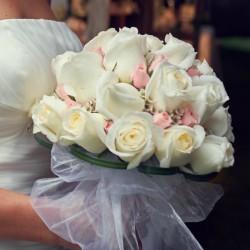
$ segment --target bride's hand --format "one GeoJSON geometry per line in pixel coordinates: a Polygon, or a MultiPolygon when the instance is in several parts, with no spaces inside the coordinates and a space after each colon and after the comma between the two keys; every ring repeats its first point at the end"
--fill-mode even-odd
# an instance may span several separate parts
{"type": "Polygon", "coordinates": [[[0,208],[0,239],[15,240],[34,241],[46,244],[57,245],[63,246],[70,249],[75,250],[79,250],[81,249],[78,245],[70,243],[50,231],[37,214],[33,209],[29,201],[29,196],[17,193],[3,189],[0,189],[0,201],[1,199],[0,208]]]}
{"type": "Polygon", "coordinates": [[[80,246],[76,244],[73,244],[61,238],[58,238],[58,245],[65,247],[66,249],[75,250],[81,250],[80,246]]]}
{"type": "MultiPolygon", "coordinates": [[[[99,185],[100,186],[99,182],[95,183],[95,181],[87,182],[88,186],[82,186],[78,183],[66,183],[55,178],[53,183],[54,183],[60,191],[60,195],[55,195],[47,194],[47,196],[39,198],[33,198],[32,203],[35,209],[51,230],[65,239],[79,244],[83,250],[86,246],[89,249],[99,249],[104,248],[117,250],[120,249],[128,249],[133,250],[140,249],[140,241],[133,226],[134,224],[135,212],[133,202],[131,202],[129,198],[125,197],[119,202],[111,199],[111,197],[104,195],[97,198],[95,194],[99,192],[95,191],[99,185]]],[[[103,186],[102,191],[105,190],[103,186]]]]}

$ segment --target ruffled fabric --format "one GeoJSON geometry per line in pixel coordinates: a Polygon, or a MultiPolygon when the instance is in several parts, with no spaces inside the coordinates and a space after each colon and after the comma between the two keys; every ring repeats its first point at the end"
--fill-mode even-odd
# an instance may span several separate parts
{"type": "Polygon", "coordinates": [[[31,118],[28,117],[28,112],[31,106],[36,100],[41,98],[45,94],[52,94],[56,86],[56,80],[51,70],[51,61],[56,55],[61,54],[68,50],[80,52],[82,45],[74,33],[67,27],[65,23],[48,20],[24,19],[9,19],[0,21],[0,40],[1,44],[0,57],[0,142],[0,188],[5,188],[28,194],[35,180],[50,175],[50,151],[41,147],[33,138],[31,123],[31,118]]]}
{"type": "MultiPolygon", "coordinates": [[[[45,94],[51,94],[56,86],[56,81],[51,69],[51,61],[56,55],[61,54],[68,50],[80,52],[82,45],[74,33],[67,27],[65,23],[47,20],[19,19],[0,20],[0,42],[1,46],[0,53],[0,188],[10,189],[22,193],[29,194],[35,180],[51,175],[50,164],[50,151],[40,146],[34,139],[31,126],[31,118],[28,117],[28,112],[31,106],[36,100],[41,98],[45,94]]],[[[6,241],[0,240],[0,249],[9,250],[29,250],[62,249],[57,246],[49,246],[31,242],[11,241],[6,241]]]]}
{"type": "Polygon", "coordinates": [[[204,182],[195,182],[186,180],[181,173],[169,176],[147,175],[136,170],[116,170],[92,165],[81,160],[72,155],[67,147],[54,145],[52,151],[52,171],[59,177],[38,180],[34,185],[31,195],[31,203],[39,215],[53,232],[70,241],[79,244],[83,250],[136,250],[141,245],[143,250],[162,249],[190,250],[203,249],[186,226],[184,222],[197,222],[205,219],[223,193],[221,186],[204,182]]]}

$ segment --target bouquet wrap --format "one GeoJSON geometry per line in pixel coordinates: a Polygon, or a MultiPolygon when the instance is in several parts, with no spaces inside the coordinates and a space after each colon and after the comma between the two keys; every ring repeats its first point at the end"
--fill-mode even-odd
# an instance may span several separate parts
{"type": "Polygon", "coordinates": [[[69,241],[80,245],[82,249],[87,250],[94,249],[125,250],[143,249],[147,250],[158,249],[203,249],[186,226],[184,222],[197,222],[205,219],[223,193],[221,186],[209,183],[189,181],[182,174],[166,175],[149,175],[141,173],[135,168],[129,171],[106,168],[92,165],[77,158],[69,152],[69,148],[55,144],[52,150],[52,171],[58,176],[54,178],[42,179],[36,182],[31,195],[31,202],[34,208],[50,230],[69,241]]]}

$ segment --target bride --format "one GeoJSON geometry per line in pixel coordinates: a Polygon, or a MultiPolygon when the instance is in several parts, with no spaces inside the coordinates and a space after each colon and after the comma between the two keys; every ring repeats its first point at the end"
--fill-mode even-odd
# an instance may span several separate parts
{"type": "Polygon", "coordinates": [[[51,58],[68,50],[75,51],[80,51],[82,46],[79,40],[67,27],[63,22],[57,22],[50,8],[50,0],[0,0],[0,41],[1,45],[0,58],[0,181],[0,250],[28,250],[63,249],[59,246],[78,250],[78,247],[67,242],[51,232],[47,228],[32,208],[29,201],[29,194],[35,180],[50,176],[50,152],[34,141],[30,126],[31,121],[28,117],[28,110],[32,103],[43,95],[52,93],[56,83],[50,69],[51,58]]]}
{"type": "MultiPolygon", "coordinates": [[[[51,70],[50,64],[52,59],[66,51],[81,52],[82,44],[73,32],[62,22],[57,22],[50,8],[50,0],[0,0],[0,42],[1,46],[0,55],[0,250],[57,250],[65,248],[78,249],[78,245],[71,244],[50,231],[31,206],[30,200],[32,187],[36,181],[43,178],[42,184],[46,183],[47,178],[52,176],[50,169],[50,152],[35,141],[31,129],[31,120],[28,115],[30,108],[35,101],[45,95],[51,95],[56,87],[56,80],[51,70]]],[[[114,179],[114,173],[98,168],[99,175],[88,172],[87,181],[80,181],[71,183],[62,190],[62,186],[58,185],[52,191],[58,200],[63,202],[63,207],[59,206],[59,213],[55,211],[58,206],[51,206],[51,198],[47,208],[43,202],[42,207],[53,226],[51,230],[55,231],[55,227],[64,230],[68,239],[81,244],[72,237],[68,237],[70,229],[75,228],[74,235],[89,246],[82,249],[141,249],[203,249],[186,227],[184,222],[191,222],[204,220],[222,194],[222,189],[209,183],[199,184],[187,181],[182,175],[175,175],[175,178],[161,176],[158,178],[146,175],[141,176],[139,172],[131,178],[132,172],[126,171],[126,176],[117,172],[114,179]],[[57,222],[56,217],[62,211],[67,222],[70,215],[72,219],[63,228],[61,218],[57,222]],[[76,192],[76,197],[70,205],[73,209],[68,209],[67,196],[62,191],[74,198],[74,193],[70,192],[73,188],[76,192]],[[133,185],[137,180],[141,180],[143,186],[133,185]],[[88,209],[80,210],[74,210],[79,206],[88,209]],[[94,199],[89,199],[89,193],[93,195],[94,199]],[[63,196],[57,196],[58,192],[62,192],[63,196]],[[101,200],[96,194],[103,195],[101,200]],[[99,188],[91,189],[92,185],[99,188]],[[74,211],[79,212],[76,217],[74,211]],[[99,245],[106,247],[94,247],[99,245]]],[[[38,190],[44,192],[43,187],[38,190]]],[[[96,173],[95,168],[90,169],[96,173]]]]}

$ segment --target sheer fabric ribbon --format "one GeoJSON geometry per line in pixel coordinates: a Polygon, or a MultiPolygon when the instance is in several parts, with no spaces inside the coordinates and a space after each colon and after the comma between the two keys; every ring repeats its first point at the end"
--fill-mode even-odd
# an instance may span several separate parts
{"type": "Polygon", "coordinates": [[[205,219],[223,193],[221,186],[204,182],[197,182],[186,180],[182,174],[164,176],[156,175],[147,175],[136,170],[121,170],[105,168],[92,165],[81,160],[70,154],[69,149],[55,144],[52,150],[52,170],[55,174],[56,178],[41,179],[36,182],[33,188],[31,196],[31,203],[38,214],[47,225],[49,229],[67,240],[80,245],[83,250],[133,250],[137,249],[150,250],[155,249],[160,250],[173,249],[179,250],[184,249],[189,250],[203,249],[186,226],[184,222],[197,222],[205,219]]]}

